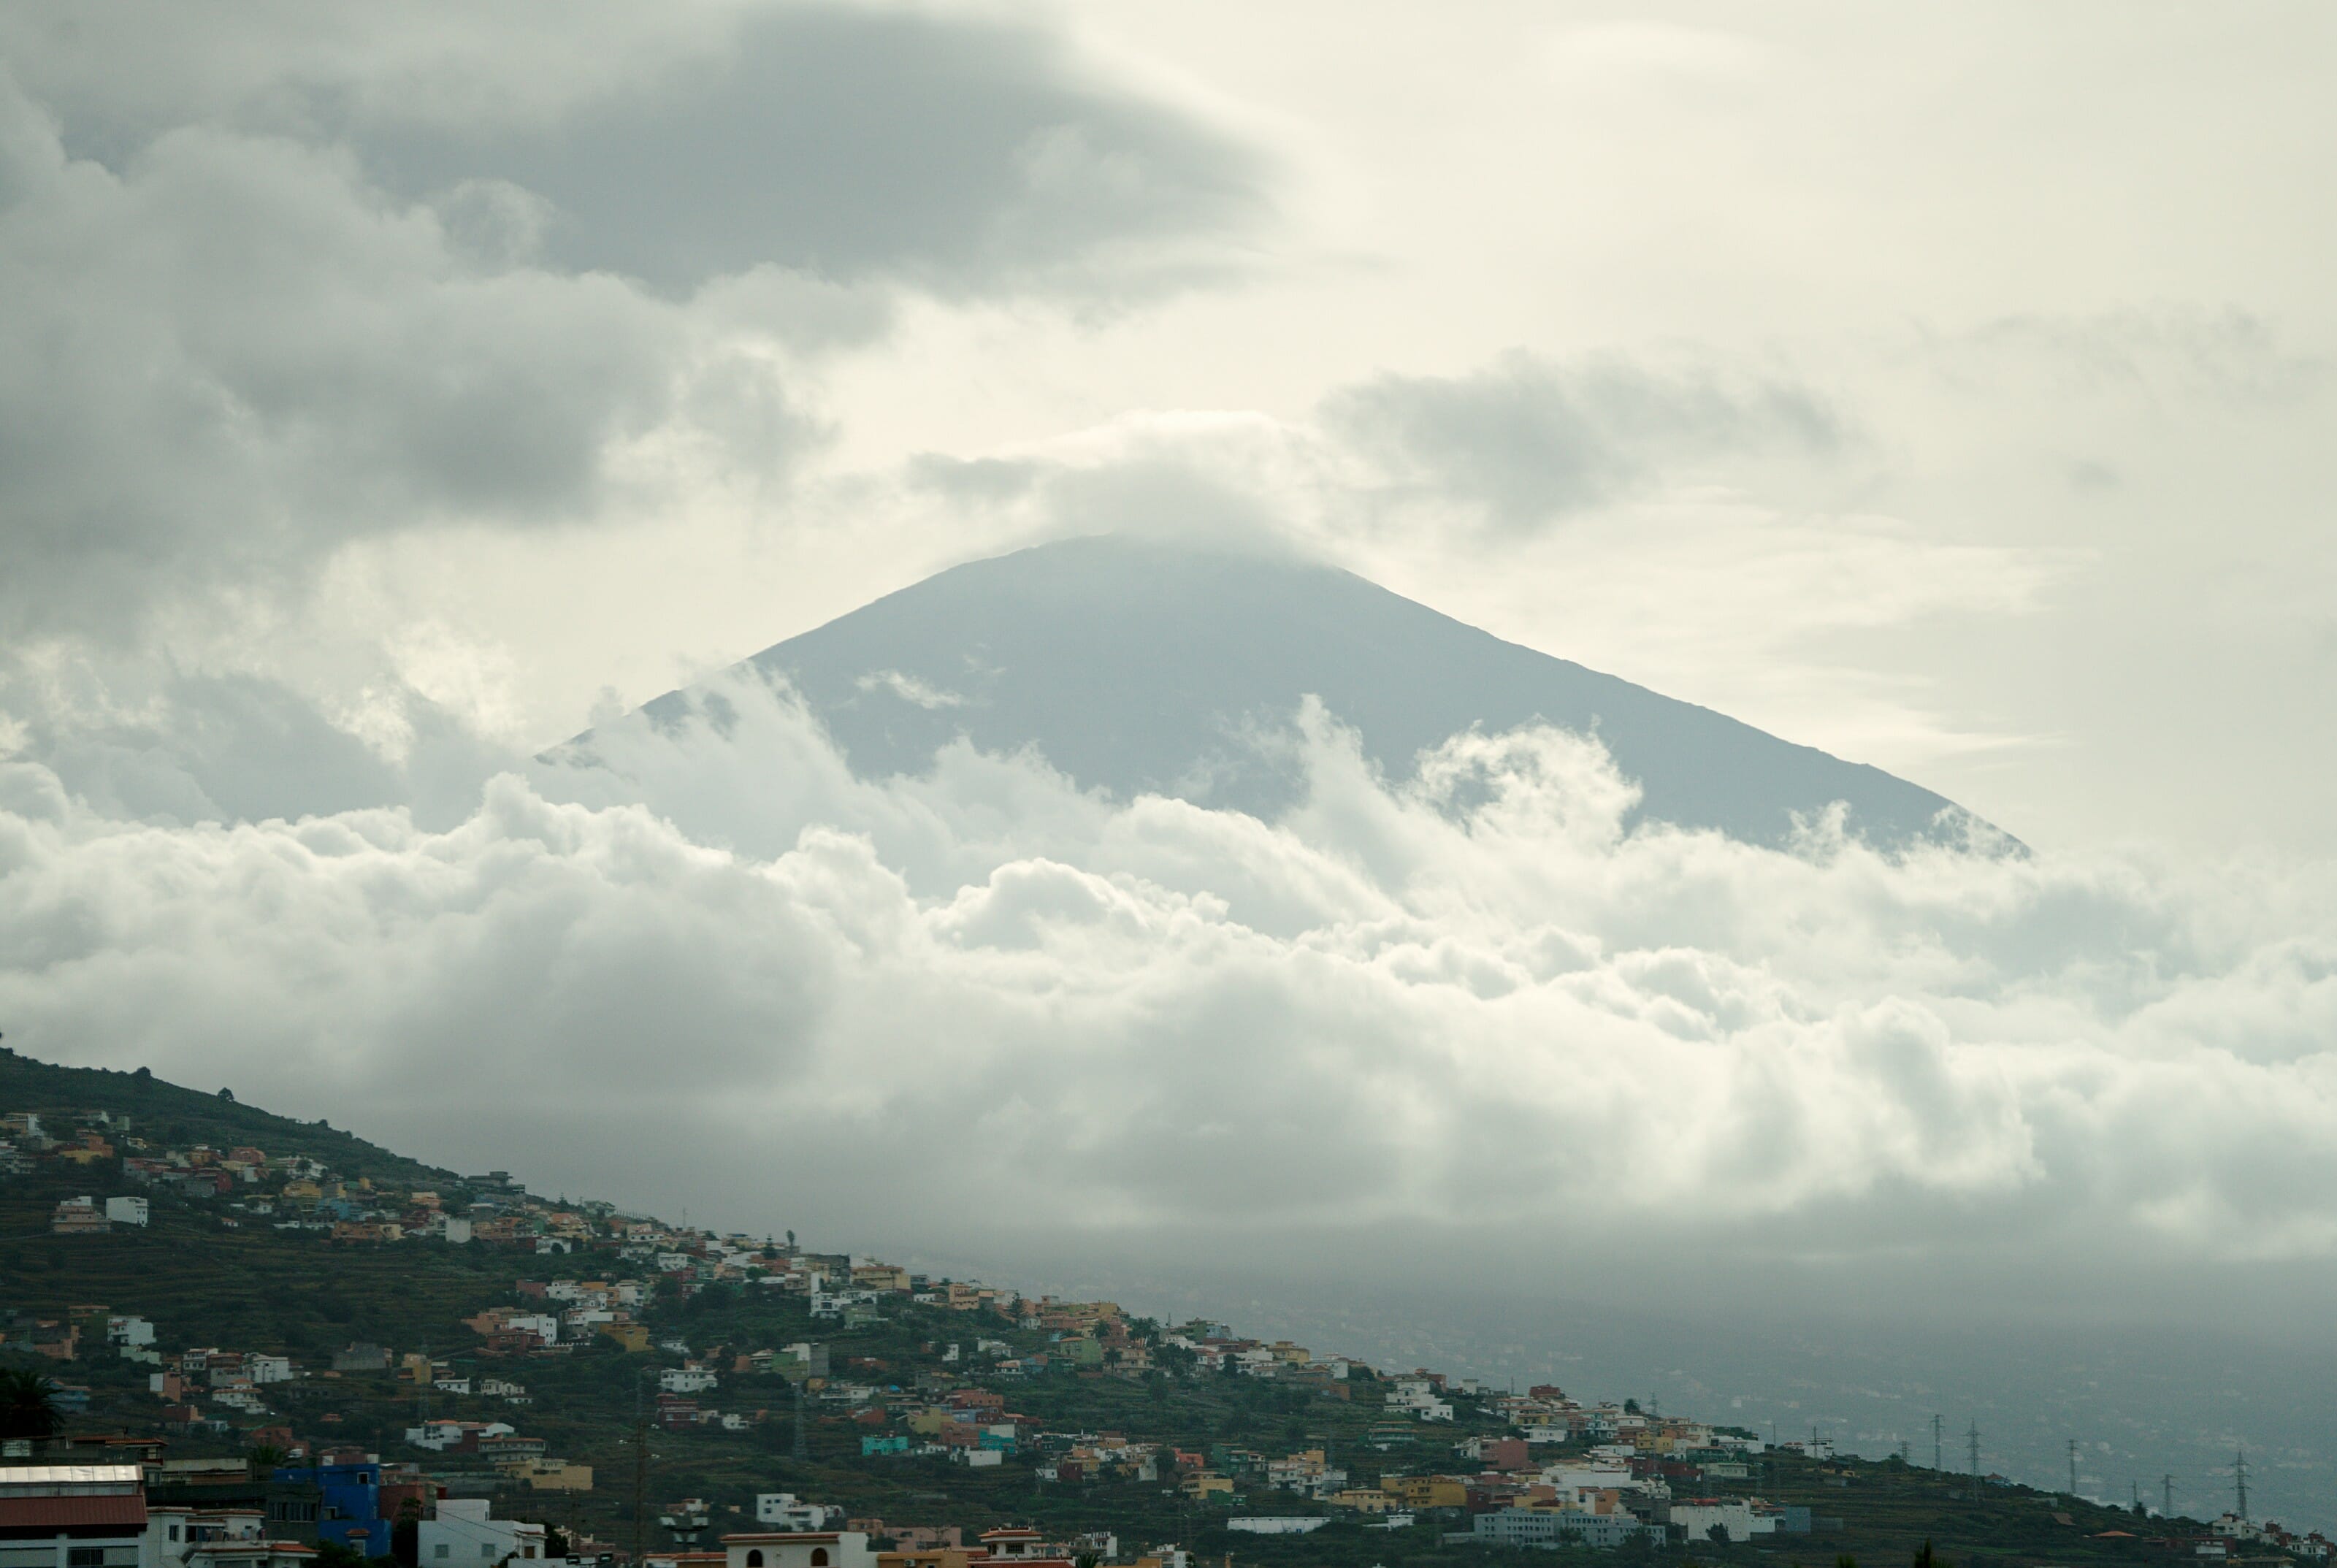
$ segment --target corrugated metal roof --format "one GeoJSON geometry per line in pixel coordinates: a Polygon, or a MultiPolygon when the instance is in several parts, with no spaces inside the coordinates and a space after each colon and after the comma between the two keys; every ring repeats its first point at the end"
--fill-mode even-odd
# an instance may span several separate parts
{"type": "Polygon", "coordinates": [[[0,1465],[0,1487],[71,1484],[112,1483],[140,1483],[142,1479],[142,1467],[135,1464],[102,1464],[94,1465],[0,1465]]]}
{"type": "Polygon", "coordinates": [[[121,1495],[46,1496],[0,1496],[0,1530],[35,1529],[62,1529],[108,1525],[142,1531],[148,1520],[143,1498],[135,1494],[121,1495]]]}

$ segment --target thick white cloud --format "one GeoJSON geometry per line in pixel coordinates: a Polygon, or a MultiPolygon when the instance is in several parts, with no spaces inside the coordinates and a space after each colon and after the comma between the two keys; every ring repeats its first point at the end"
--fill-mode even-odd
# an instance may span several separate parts
{"type": "Polygon", "coordinates": [[[762,743],[743,754],[700,726],[634,732],[603,773],[499,778],[468,821],[432,833],[394,808],[191,830],[112,820],[68,796],[43,767],[11,765],[0,848],[0,1016],[34,1053],[231,1086],[454,1161],[505,1163],[550,1182],[656,1197],[734,1223],[899,1237],[942,1250],[984,1234],[1071,1232],[1122,1253],[1205,1226],[1241,1251],[1368,1230],[1566,1246],[1630,1240],[1651,1268],[1691,1257],[1968,1255],[1988,1270],[2331,1264],[2337,1251],[2337,887],[2323,869],[2185,875],[2146,864],[1934,852],[1886,860],[1820,821],[1791,855],[1681,832],[1621,832],[1632,789],[1592,743],[1546,730],[1456,739],[1408,789],[1384,788],[1328,715],[1299,717],[1309,799],[1276,824],[1151,798],[1119,808],[1075,793],[1037,762],[951,753],[926,779],[856,781],[784,696],[745,684],[728,692],[762,743]],[[743,822],[751,848],[710,848],[676,824],[743,822]],[[656,803],[556,803],[544,793],[596,788],[656,803]]]}

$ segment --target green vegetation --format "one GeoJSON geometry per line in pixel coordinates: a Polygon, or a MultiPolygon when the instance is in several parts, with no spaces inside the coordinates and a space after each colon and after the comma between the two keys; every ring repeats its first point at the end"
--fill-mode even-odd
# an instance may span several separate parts
{"type": "MultiPolygon", "coordinates": [[[[1253,1565],[1483,1565],[1495,1550],[1442,1539],[1467,1524],[1461,1510],[1424,1512],[1411,1528],[1385,1529],[1347,1514],[1307,1536],[1234,1535],[1228,1513],[1321,1513],[1322,1505],[1273,1492],[1232,1450],[1272,1457],[1318,1447],[1361,1488],[1399,1474],[1473,1473],[1456,1446],[1507,1428],[1493,1401],[1452,1393],[1451,1425],[1413,1424],[1387,1408],[1369,1375],[1317,1382],[1208,1372],[1143,1318],[1123,1325],[1156,1363],[1150,1369],[1074,1368],[1051,1333],[987,1308],[963,1311],[886,1293],[875,1322],[814,1321],[805,1295],[719,1278],[684,1280],[600,1239],[574,1254],[425,1240],[351,1242],[162,1188],[150,1189],[151,1223],[99,1235],[51,1235],[48,1217],[63,1197],[131,1192],[118,1157],[74,1165],[53,1159],[0,1184],[0,1318],[86,1325],[78,1359],[26,1366],[0,1343],[0,1433],[30,1432],[54,1415],[44,1374],[89,1390],[77,1431],[152,1431],[163,1405],[147,1387],[154,1367],[117,1357],[103,1340],[107,1312],[151,1318],[164,1353],[201,1346],[292,1356],[310,1375],[263,1389],[269,1415],[235,1416],[235,1430],[172,1437],[172,1455],[242,1454],[264,1427],[436,1469],[462,1462],[410,1446],[405,1432],[423,1416],[505,1421],[597,1475],[591,1493],[512,1492],[498,1509],[621,1544],[631,1539],[634,1425],[654,1406],[655,1371],[684,1363],[677,1350],[626,1351],[601,1337],[552,1353],[490,1357],[466,1319],[493,1306],[540,1310],[520,1281],[641,1277],[653,1284],[635,1313],[657,1347],[678,1342],[721,1379],[705,1402],[745,1419],[744,1430],[651,1430],[648,1512],[684,1496],[708,1500],[717,1534],[749,1521],[755,1494],[782,1490],[898,1526],[1030,1523],[1058,1537],[1110,1529],[1127,1551],[1168,1541],[1253,1565]],[[1019,1453],[994,1468],[972,1468],[934,1456],[862,1455],[863,1437],[902,1433],[908,1412],[969,1384],[993,1391],[1022,1419],[1019,1453]],[[388,1372],[331,1372],[333,1352],[359,1340],[428,1357],[451,1375],[523,1383],[529,1403],[429,1389],[388,1372]],[[1039,1458],[1103,1433],[1161,1446],[1159,1478],[1039,1479],[1039,1458]],[[741,1370],[742,1357],[805,1340],[826,1346],[830,1385],[806,1394],[780,1373],[741,1370]],[[1235,1497],[1194,1502],[1173,1486],[1169,1450],[1200,1454],[1237,1478],[1235,1497]],[[979,1338],[1048,1367],[1027,1379],[1004,1377],[973,1352],[979,1338]],[[843,1385],[866,1390],[856,1403],[835,1396],[843,1385]]],[[[2124,1512],[1885,1461],[1822,1461],[1761,1455],[1747,1480],[1685,1483],[1697,1494],[1761,1496],[1840,1526],[1742,1544],[1699,1540],[1663,1554],[1713,1568],[1754,1563],[1971,1568],[2018,1562],[2129,1563],[2148,1555],[2132,1534],[2156,1530],[2124,1512]]],[[[344,1179],[464,1198],[460,1180],[337,1132],[139,1075],[60,1068],[0,1055],[0,1110],[124,1114],[146,1143],[246,1145],[319,1161],[344,1179]]],[[[1645,1545],[1599,1553],[1573,1547],[1526,1558],[1618,1565],[1653,1554],[1645,1545]]]]}

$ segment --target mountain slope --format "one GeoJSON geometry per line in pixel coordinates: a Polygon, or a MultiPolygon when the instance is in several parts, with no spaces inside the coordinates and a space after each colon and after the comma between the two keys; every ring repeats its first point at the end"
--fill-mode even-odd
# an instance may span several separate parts
{"type": "MultiPolygon", "coordinates": [[[[1846,802],[1853,828],[1881,843],[1901,843],[1966,819],[1950,800],[1880,770],[1783,740],[1725,716],[1500,639],[1329,566],[1103,536],[1066,541],[958,566],[762,652],[746,664],[791,681],[864,777],[923,770],[938,748],[962,733],[985,750],[1033,747],[1080,784],[1124,798],[1149,790],[1267,816],[1292,801],[1300,783],[1294,762],[1259,736],[1286,729],[1308,693],[1360,732],[1366,751],[1392,779],[1410,776],[1416,753],[1476,724],[1496,731],[1538,720],[1599,736],[1645,791],[1642,816],[1769,844],[1790,837],[1794,818],[1846,802]]],[[[660,697],[627,720],[670,728],[702,715],[720,728],[726,715],[687,690],[660,697]]],[[[594,760],[590,731],[550,757],[574,766],[594,760]]]]}

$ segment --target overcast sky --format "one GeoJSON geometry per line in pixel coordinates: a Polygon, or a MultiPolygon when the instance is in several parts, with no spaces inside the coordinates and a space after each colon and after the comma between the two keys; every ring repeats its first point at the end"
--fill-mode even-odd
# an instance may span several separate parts
{"type": "MultiPolygon", "coordinates": [[[[34,1054],[213,1080],[453,1161],[504,1165],[728,1220],[936,1248],[1071,1234],[1207,1259],[1229,1210],[1258,1258],[1307,1237],[1403,1236],[1519,1266],[1518,1234],[1643,1249],[1636,1288],[1727,1260],[1789,1291],[1876,1263],[1930,1304],[2085,1299],[2110,1279],[2257,1278],[2264,1313],[2301,1325],[2337,1262],[2336,442],[2337,14],[2319,4],[1438,5],[1120,0],[1075,7],[11,5],[0,15],[0,1026],[34,1054]],[[939,568],[1045,538],[1111,529],[1297,545],[1495,632],[1912,778],[2017,833],[2035,858],[1879,857],[1821,835],[1794,853],[1620,829],[1632,787],[1578,737],[1481,738],[1402,789],[1368,776],[1334,713],[1303,717],[1311,799],[1282,822],[1083,798],[1035,760],[953,755],[930,779],[857,781],[782,695],[753,756],[665,746],[632,776],[757,818],[790,853],[737,855],[636,801],[560,799],[526,754],[939,568]]],[[[2167,1285],[2169,1313],[2220,1309],[2167,1285]]]]}

